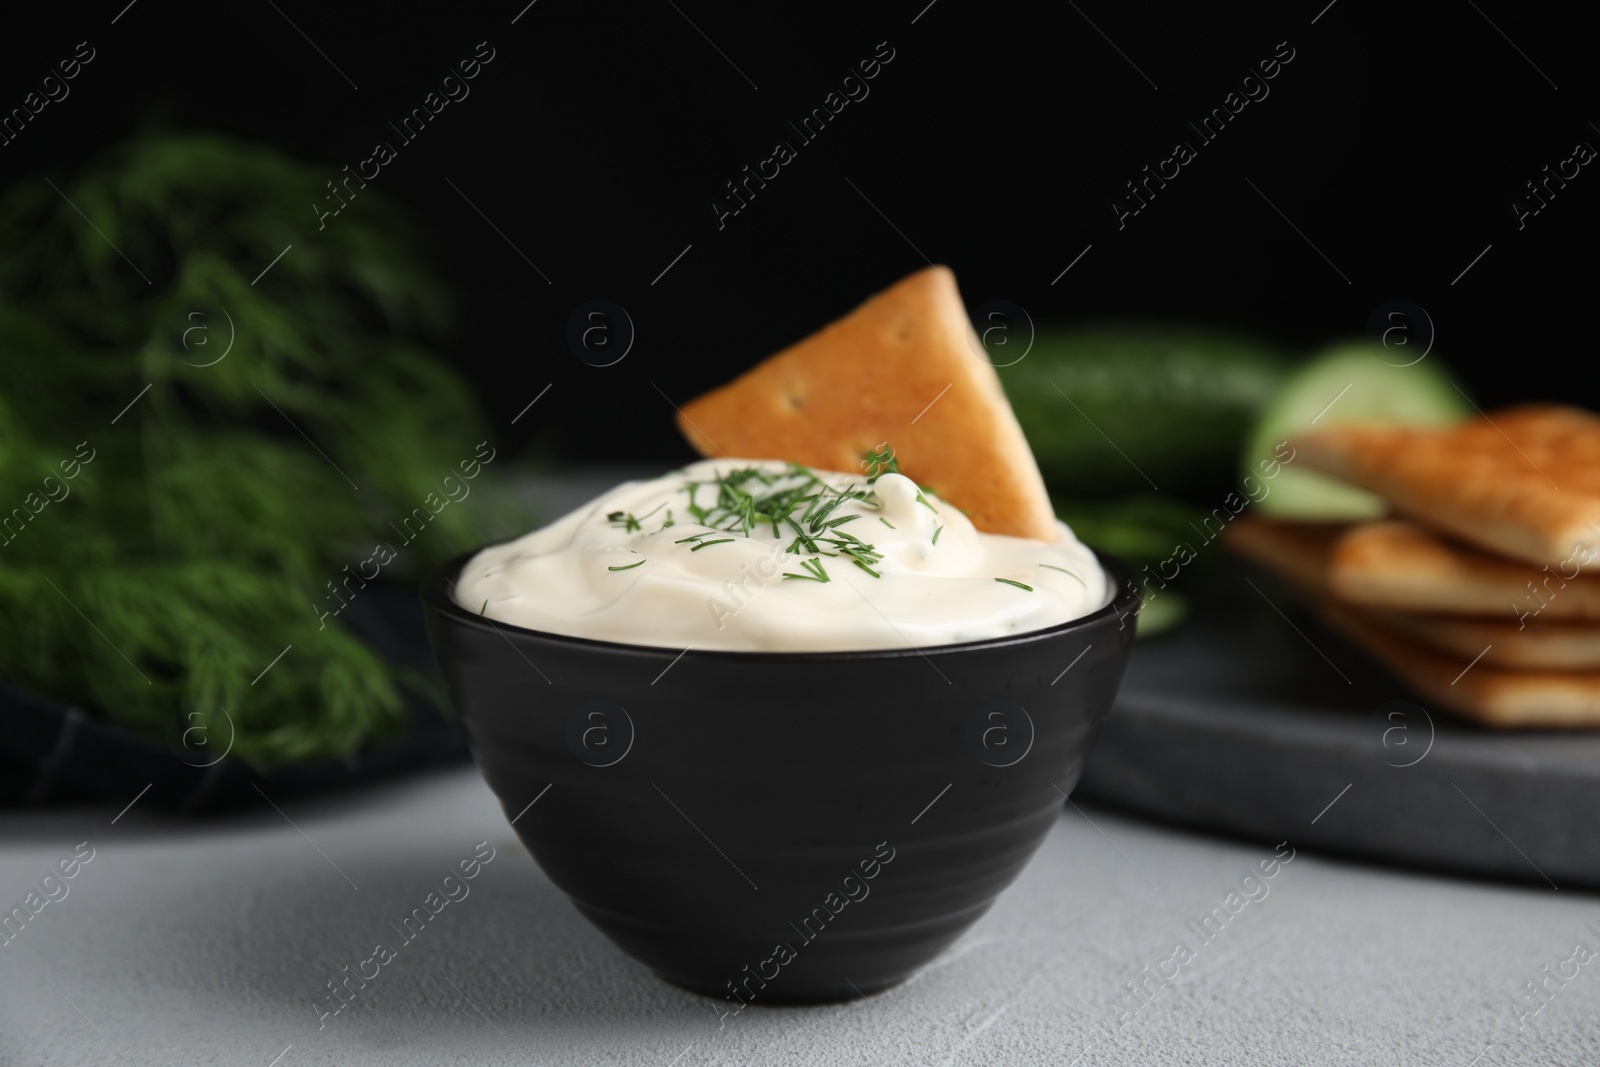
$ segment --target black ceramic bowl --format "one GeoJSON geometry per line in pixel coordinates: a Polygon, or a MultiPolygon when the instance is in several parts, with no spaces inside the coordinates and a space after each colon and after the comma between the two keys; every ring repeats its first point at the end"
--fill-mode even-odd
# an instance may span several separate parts
{"type": "Polygon", "coordinates": [[[1138,596],[1124,564],[1100,557],[1118,591],[1111,604],[1084,618],[1033,633],[938,647],[825,653],[686,651],[558,636],[495,622],[455,605],[449,588],[468,557],[462,556],[427,577],[422,592],[432,647],[480,768],[521,838],[552,881],[615,943],[671,982],[728,1000],[727,1006],[841,999],[886,988],[932,959],[984,913],[1041,844],[1073,787],[1121,679],[1134,633],[1138,596]]]}

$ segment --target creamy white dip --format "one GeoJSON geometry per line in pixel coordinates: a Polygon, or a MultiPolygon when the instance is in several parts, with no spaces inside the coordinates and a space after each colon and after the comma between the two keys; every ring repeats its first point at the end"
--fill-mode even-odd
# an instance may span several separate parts
{"type": "Polygon", "coordinates": [[[1111,589],[1094,555],[1062,523],[1058,539],[1048,542],[978,532],[962,512],[897,473],[867,476],[809,470],[777,461],[706,460],[653,480],[624,483],[542,529],[481,551],[463,569],[453,595],[460,607],[498,621],[549,633],[643,645],[719,650],[826,651],[916,647],[983,639],[1047,628],[1091,613],[1109,602],[1111,589]]]}

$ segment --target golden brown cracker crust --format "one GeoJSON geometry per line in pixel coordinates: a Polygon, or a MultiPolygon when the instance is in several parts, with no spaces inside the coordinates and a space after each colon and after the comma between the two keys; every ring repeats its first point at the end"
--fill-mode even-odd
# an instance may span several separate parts
{"type": "Polygon", "coordinates": [[[824,328],[757,365],[739,378],[682,406],[678,427],[702,455],[786,460],[821,469],[857,471],[867,452],[886,442],[893,447],[903,472],[967,513],[980,531],[1052,541],[1061,534],[1038,467],[991,364],[984,358],[949,268],[931,267],[909,276],[824,328]]]}
{"type": "Polygon", "coordinates": [[[1328,568],[1328,592],[1343,602],[1393,610],[1510,617],[1522,620],[1600,620],[1600,576],[1580,574],[1575,564],[1539,567],[1498,557],[1404,520],[1387,520],[1355,525],[1336,542],[1328,568]]]}
{"type": "Polygon", "coordinates": [[[1500,728],[1576,728],[1600,726],[1600,671],[1513,670],[1472,662],[1472,656],[1443,654],[1418,643],[1357,612],[1323,601],[1318,612],[1334,628],[1365,649],[1426,700],[1485,725],[1500,728]]]}
{"type": "Polygon", "coordinates": [[[1596,592],[1600,578],[1579,576],[1545,604],[1545,618],[1508,610],[1505,598],[1531,575],[1546,576],[1539,568],[1499,560],[1397,519],[1350,526],[1253,519],[1237,519],[1225,537],[1231,549],[1276,573],[1301,591],[1324,621],[1365,650],[1429,702],[1491,727],[1600,727],[1600,624],[1551,620],[1557,603],[1565,612],[1596,592]],[[1483,604],[1481,616],[1374,610],[1349,602],[1352,588],[1388,606],[1425,604],[1437,612],[1483,604]]]}
{"type": "Polygon", "coordinates": [[[1225,532],[1224,539],[1229,548],[1278,574],[1303,589],[1320,592],[1326,589],[1329,560],[1336,544],[1348,528],[1345,524],[1280,521],[1245,517],[1236,519],[1225,532]]]}
{"type": "Polygon", "coordinates": [[[1600,671],[1600,627],[1593,624],[1511,620],[1395,612],[1373,612],[1370,617],[1387,628],[1443,654],[1471,658],[1481,656],[1481,663],[1515,670],[1600,671]]]}
{"type": "Polygon", "coordinates": [[[1538,565],[1559,565],[1581,553],[1577,566],[1600,567],[1600,417],[1578,409],[1556,405],[1527,405],[1438,429],[1360,425],[1332,427],[1296,438],[1297,461],[1382,495],[1401,512],[1488,550],[1538,565]]]}

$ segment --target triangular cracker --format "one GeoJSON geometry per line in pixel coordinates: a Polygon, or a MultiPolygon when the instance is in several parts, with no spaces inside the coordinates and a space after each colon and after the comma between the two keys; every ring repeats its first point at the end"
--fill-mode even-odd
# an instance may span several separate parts
{"type": "Polygon", "coordinates": [[[1437,429],[1361,425],[1333,427],[1296,438],[1297,461],[1383,496],[1403,513],[1491,551],[1538,565],[1571,562],[1578,566],[1600,567],[1600,417],[1575,408],[1532,404],[1437,429]]]}
{"type": "Polygon", "coordinates": [[[1547,601],[1541,618],[1510,610],[1510,599],[1529,576],[1549,577],[1537,568],[1506,562],[1454,544],[1409,523],[1391,520],[1353,527],[1240,518],[1226,532],[1229,547],[1281,576],[1302,593],[1325,622],[1358,644],[1429,701],[1487,725],[1509,727],[1600,725],[1600,624],[1549,621],[1559,604],[1563,610],[1591,601],[1600,577],[1574,578],[1547,601]],[[1420,604],[1437,612],[1479,605],[1494,617],[1373,610],[1352,604],[1351,589],[1393,606],[1420,604]]]}
{"type": "Polygon", "coordinates": [[[1321,593],[1327,590],[1329,563],[1335,545],[1348,528],[1345,524],[1265,520],[1246,517],[1235,520],[1226,530],[1225,540],[1229,548],[1270,570],[1307,592],[1321,593]]]}
{"type": "Polygon", "coordinates": [[[1600,671],[1600,627],[1594,624],[1549,622],[1534,619],[1521,623],[1509,620],[1421,614],[1404,612],[1372,612],[1369,617],[1380,624],[1438,652],[1468,659],[1480,656],[1482,664],[1520,670],[1600,671]]]}
{"type": "Polygon", "coordinates": [[[683,406],[678,421],[683,434],[702,455],[787,460],[822,469],[857,471],[867,453],[886,441],[893,447],[903,472],[965,511],[980,531],[1052,541],[1060,531],[1035,459],[964,309],[953,274],[945,267],[932,267],[912,275],[875,296],[849,314],[756,366],[738,379],[683,406]]]}
{"type": "Polygon", "coordinates": [[[1333,596],[1347,603],[1405,611],[1547,620],[1600,620],[1600,576],[1577,573],[1576,560],[1568,566],[1541,568],[1491,555],[1407,521],[1391,520],[1356,525],[1338,540],[1328,565],[1327,586],[1333,596]]]}
{"type": "Polygon", "coordinates": [[[1443,654],[1425,647],[1357,613],[1325,602],[1318,611],[1329,624],[1365,649],[1426,700],[1488,726],[1506,728],[1561,727],[1574,728],[1600,725],[1600,671],[1510,670],[1472,662],[1472,656],[1443,654]]]}
{"type": "Polygon", "coordinates": [[[1576,566],[1540,568],[1494,556],[1405,520],[1383,520],[1350,526],[1241,518],[1227,530],[1229,547],[1296,584],[1325,593],[1346,604],[1414,613],[1495,617],[1523,621],[1600,620],[1600,575],[1577,573],[1576,566]]]}

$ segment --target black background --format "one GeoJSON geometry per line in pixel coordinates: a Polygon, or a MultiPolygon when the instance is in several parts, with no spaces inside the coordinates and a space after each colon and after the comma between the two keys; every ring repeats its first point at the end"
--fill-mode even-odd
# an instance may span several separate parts
{"type": "MultiPolygon", "coordinates": [[[[0,155],[0,185],[40,170],[59,178],[156,115],[181,126],[222,129],[328,162],[330,178],[368,156],[380,137],[400,150],[372,185],[409,206],[429,230],[439,271],[463,294],[459,330],[447,347],[479,384],[502,441],[569,458],[686,457],[668,407],[723,381],[931,259],[955,268],[970,308],[995,297],[1015,301],[1039,321],[1123,320],[1214,323],[1258,333],[1298,353],[1364,331],[1373,309],[1396,298],[1424,306],[1439,332],[1435,349],[1485,405],[1546,398],[1600,406],[1589,363],[1590,245],[1600,185],[1589,166],[1520,231],[1509,204],[1521,186],[1585,141],[1598,146],[1587,20],[1576,6],[1529,8],[1488,0],[1395,6],[1368,0],[1226,5],[932,3],[764,5],[658,0],[637,3],[343,4],[250,0],[224,5],[116,0],[11,13],[0,46],[0,105],[8,111],[83,39],[98,56],[0,155]],[[1121,231],[1108,202],[1144,165],[1156,163],[1281,41],[1295,51],[1269,88],[1121,231]],[[625,307],[638,332],[627,358],[607,368],[584,365],[564,341],[573,309],[596,297],[625,307]],[[463,101],[450,105],[408,146],[387,130],[482,40],[496,52],[463,101]],[[882,41],[895,56],[814,142],[801,146],[788,128],[882,41]],[[709,200],[784,139],[799,156],[720,230],[709,200]],[[510,421],[550,382],[552,389],[515,427],[510,421]]],[[[316,241],[316,215],[308,203],[302,240],[316,241]]]]}

